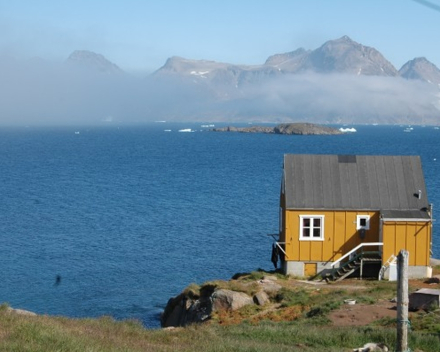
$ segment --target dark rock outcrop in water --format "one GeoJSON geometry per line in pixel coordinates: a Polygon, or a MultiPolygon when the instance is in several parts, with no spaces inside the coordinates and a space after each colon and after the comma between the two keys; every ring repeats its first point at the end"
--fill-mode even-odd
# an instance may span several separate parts
{"type": "Polygon", "coordinates": [[[215,128],[211,131],[220,132],[230,132],[253,133],[266,133],[273,134],[296,135],[337,135],[343,133],[337,129],[325,126],[308,123],[286,123],[284,124],[280,124],[274,127],[264,126],[238,127],[234,127],[230,126],[221,128],[215,128]]]}

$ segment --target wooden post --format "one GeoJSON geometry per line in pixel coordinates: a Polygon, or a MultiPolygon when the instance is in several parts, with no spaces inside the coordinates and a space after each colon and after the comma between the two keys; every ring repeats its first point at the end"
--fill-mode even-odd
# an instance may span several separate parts
{"type": "Polygon", "coordinates": [[[398,286],[397,291],[397,341],[396,352],[408,352],[408,345],[407,341],[408,333],[408,326],[409,322],[408,317],[408,305],[409,301],[408,296],[408,259],[409,253],[405,250],[401,250],[397,257],[397,282],[398,286]]]}

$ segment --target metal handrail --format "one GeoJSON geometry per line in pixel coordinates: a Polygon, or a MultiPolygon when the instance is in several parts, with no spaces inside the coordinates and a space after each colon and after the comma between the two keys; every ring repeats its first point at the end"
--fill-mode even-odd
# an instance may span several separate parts
{"type": "Polygon", "coordinates": [[[277,236],[280,234],[268,234],[268,236],[271,236],[273,238],[276,245],[284,254],[284,255],[288,256],[287,255],[285,251],[282,247],[281,244],[286,244],[286,242],[280,242],[276,240],[275,236],[277,236]]]}
{"type": "Polygon", "coordinates": [[[370,246],[383,246],[383,242],[370,242],[368,243],[362,243],[357,246],[337,260],[331,264],[331,267],[333,267],[338,263],[350,255],[355,252],[359,249],[363,247],[370,246]]]}
{"type": "Polygon", "coordinates": [[[276,241],[275,243],[278,248],[285,254],[283,255],[287,255],[285,251],[281,246],[281,244],[286,244],[286,242],[278,242],[276,241]]]}

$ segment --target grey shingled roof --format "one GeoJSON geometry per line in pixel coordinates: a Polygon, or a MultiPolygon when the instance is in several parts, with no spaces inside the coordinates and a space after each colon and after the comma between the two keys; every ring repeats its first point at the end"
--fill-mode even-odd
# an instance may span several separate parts
{"type": "Polygon", "coordinates": [[[421,163],[419,156],[386,156],[346,155],[323,155],[285,154],[284,159],[284,184],[287,209],[296,209],[373,210],[388,210],[388,215],[402,216],[406,214],[426,218],[426,208],[428,208],[428,201],[421,163]],[[417,197],[421,190],[421,199],[417,197]],[[406,213],[401,211],[412,211],[406,213]]]}

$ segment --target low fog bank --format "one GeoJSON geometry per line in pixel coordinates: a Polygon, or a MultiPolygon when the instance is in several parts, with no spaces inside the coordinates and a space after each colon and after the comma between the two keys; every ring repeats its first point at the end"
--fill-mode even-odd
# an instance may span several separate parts
{"type": "Polygon", "coordinates": [[[252,103],[244,99],[241,103],[243,111],[247,110],[247,115],[259,114],[263,116],[284,116],[294,120],[300,120],[323,123],[375,123],[392,124],[396,123],[431,124],[440,124],[440,92],[439,88],[429,83],[417,80],[409,80],[399,77],[359,76],[339,74],[326,74],[306,73],[306,74],[286,76],[269,81],[263,86],[249,86],[244,89],[244,96],[252,97],[252,103]]]}
{"type": "Polygon", "coordinates": [[[401,78],[339,75],[327,75],[310,73],[261,79],[256,83],[249,82],[238,86],[215,84],[176,75],[167,77],[152,75],[144,78],[134,77],[127,74],[112,74],[60,64],[51,64],[38,60],[22,62],[6,58],[0,58],[0,125],[46,125],[120,123],[140,123],[158,120],[179,121],[241,121],[262,121],[269,122],[292,121],[305,121],[321,123],[393,123],[436,124],[440,123],[440,96],[438,87],[421,81],[409,81],[401,78]]]}

